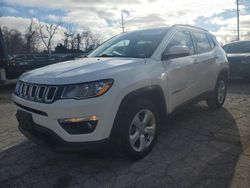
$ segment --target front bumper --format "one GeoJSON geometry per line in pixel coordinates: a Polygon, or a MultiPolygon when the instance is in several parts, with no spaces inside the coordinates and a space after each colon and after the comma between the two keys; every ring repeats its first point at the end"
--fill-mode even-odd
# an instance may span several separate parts
{"type": "Polygon", "coordinates": [[[19,125],[18,127],[21,132],[28,138],[35,143],[42,146],[54,151],[61,152],[70,151],[91,150],[100,150],[108,146],[110,142],[109,139],[104,139],[99,141],[85,142],[68,142],[64,140],[59,136],[55,133],[49,129],[41,126],[37,124],[33,123],[32,129],[28,130],[23,128],[19,125]]]}
{"type": "Polygon", "coordinates": [[[15,95],[13,96],[13,100],[16,105],[17,110],[21,110],[27,112],[31,114],[33,123],[49,130],[56,134],[61,139],[66,142],[78,143],[89,142],[98,142],[109,138],[117,111],[122,98],[122,94],[119,89],[113,86],[109,91],[102,96],[99,97],[81,100],[70,99],[66,99],[58,100],[50,104],[47,104],[30,101],[19,97],[15,95]],[[94,114],[98,119],[98,123],[94,131],[90,133],[86,134],[71,134],[64,129],[58,122],[58,120],[68,118],[76,118],[93,116],[94,114]]]}

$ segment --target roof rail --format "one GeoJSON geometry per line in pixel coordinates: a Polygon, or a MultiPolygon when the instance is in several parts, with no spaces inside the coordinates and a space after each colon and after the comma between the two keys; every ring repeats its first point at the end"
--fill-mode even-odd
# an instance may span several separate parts
{"type": "Polygon", "coordinates": [[[175,26],[179,27],[177,26],[183,26],[197,29],[202,30],[208,32],[207,30],[199,27],[186,24],[175,24],[171,27],[177,27],[175,26]]]}

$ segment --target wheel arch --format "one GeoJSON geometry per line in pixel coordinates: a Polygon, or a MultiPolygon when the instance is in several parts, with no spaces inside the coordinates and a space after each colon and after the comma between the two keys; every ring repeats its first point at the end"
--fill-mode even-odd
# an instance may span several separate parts
{"type": "Polygon", "coordinates": [[[218,78],[217,79],[221,76],[225,77],[227,80],[229,77],[229,69],[227,68],[225,68],[221,70],[220,71],[218,75],[218,78]]]}
{"type": "Polygon", "coordinates": [[[147,99],[149,100],[156,105],[158,109],[160,114],[160,118],[161,122],[163,121],[167,113],[167,107],[165,97],[163,91],[161,87],[157,85],[153,85],[145,87],[144,87],[131,92],[124,96],[120,104],[117,112],[115,117],[114,124],[111,131],[111,137],[114,137],[116,134],[119,128],[118,122],[118,118],[122,115],[122,113],[126,107],[132,103],[133,103],[133,101],[140,99],[147,99]]]}

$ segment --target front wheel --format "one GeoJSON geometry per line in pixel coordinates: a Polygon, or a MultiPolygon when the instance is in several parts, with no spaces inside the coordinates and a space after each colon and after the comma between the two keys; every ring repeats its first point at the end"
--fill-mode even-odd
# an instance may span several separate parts
{"type": "Polygon", "coordinates": [[[206,101],[210,109],[217,109],[222,107],[225,101],[227,90],[227,80],[224,76],[220,76],[218,79],[214,90],[210,95],[206,101]]]}
{"type": "Polygon", "coordinates": [[[157,136],[157,130],[159,126],[159,114],[157,109],[154,104],[147,100],[138,100],[129,105],[128,106],[119,120],[120,132],[120,136],[121,150],[128,158],[133,159],[138,159],[142,158],[148,154],[152,149],[155,143],[157,136]]]}

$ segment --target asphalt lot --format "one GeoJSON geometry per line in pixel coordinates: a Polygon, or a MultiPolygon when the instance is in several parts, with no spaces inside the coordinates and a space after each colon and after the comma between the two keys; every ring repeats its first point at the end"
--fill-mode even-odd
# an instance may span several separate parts
{"type": "Polygon", "coordinates": [[[242,80],[234,80],[230,82],[229,90],[225,106],[221,109],[216,111],[210,111],[204,102],[189,107],[168,120],[162,125],[159,138],[157,143],[150,155],[140,161],[132,162],[123,157],[108,153],[88,154],[84,153],[64,154],[59,154],[48,151],[32,143],[23,137],[19,132],[17,128],[17,123],[14,117],[15,112],[13,104],[11,102],[11,94],[14,85],[0,86],[0,187],[92,187],[168,187],[172,188],[179,187],[217,187],[221,188],[226,187],[250,187],[250,83],[242,80]]]}

